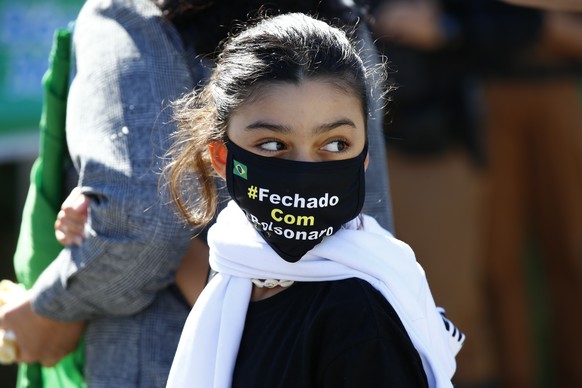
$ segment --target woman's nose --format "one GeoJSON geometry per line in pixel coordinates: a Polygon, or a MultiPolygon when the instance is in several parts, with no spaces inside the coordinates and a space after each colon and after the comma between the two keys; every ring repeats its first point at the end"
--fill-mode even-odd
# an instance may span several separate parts
{"type": "Polygon", "coordinates": [[[309,162],[316,162],[320,161],[320,160],[316,152],[315,152],[310,148],[297,147],[288,155],[288,159],[296,161],[309,162]]]}

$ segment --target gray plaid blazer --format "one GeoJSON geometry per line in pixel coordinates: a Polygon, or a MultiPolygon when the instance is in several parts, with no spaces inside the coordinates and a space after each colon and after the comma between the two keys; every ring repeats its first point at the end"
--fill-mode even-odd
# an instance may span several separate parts
{"type": "Polygon", "coordinates": [[[72,160],[79,175],[78,185],[91,197],[90,224],[93,231],[82,246],[63,250],[51,266],[44,272],[34,288],[33,306],[38,313],[58,320],[87,320],[85,373],[89,387],[164,387],[170,366],[189,307],[174,286],[175,272],[194,232],[175,216],[174,209],[159,196],[158,182],[163,156],[171,141],[170,134],[174,131],[168,102],[193,88],[206,75],[203,67],[184,51],[179,34],[150,0],[89,0],[84,5],[77,19],[74,32],[75,73],[67,102],[67,141],[72,160]]]}

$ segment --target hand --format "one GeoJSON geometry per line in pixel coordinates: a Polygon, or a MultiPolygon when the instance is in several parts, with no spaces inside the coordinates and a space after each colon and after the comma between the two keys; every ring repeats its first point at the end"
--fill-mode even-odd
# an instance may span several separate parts
{"type": "Polygon", "coordinates": [[[0,328],[14,332],[18,346],[17,361],[26,363],[39,362],[44,366],[50,367],[54,365],[62,358],[74,350],[79,342],[85,326],[84,322],[63,322],[46,318],[34,312],[29,297],[28,292],[24,298],[6,304],[0,307],[0,328]]]}
{"type": "Polygon", "coordinates": [[[84,227],[88,217],[88,208],[90,201],[88,197],[81,193],[80,187],[73,189],[62,205],[57,217],[55,224],[55,235],[58,241],[65,246],[74,244],[79,246],[84,239],[84,227]]]}
{"type": "Polygon", "coordinates": [[[437,49],[445,43],[445,34],[442,29],[441,20],[442,15],[439,6],[435,1],[425,0],[411,2],[397,1],[388,3],[382,7],[376,12],[373,23],[375,33],[379,38],[391,41],[400,44],[424,50],[428,50],[437,49]]]}
{"type": "Polygon", "coordinates": [[[571,12],[563,12],[549,11],[544,13],[543,45],[553,56],[557,56],[561,58],[577,60],[582,60],[582,39],[579,38],[582,36],[582,14],[571,12]]]}

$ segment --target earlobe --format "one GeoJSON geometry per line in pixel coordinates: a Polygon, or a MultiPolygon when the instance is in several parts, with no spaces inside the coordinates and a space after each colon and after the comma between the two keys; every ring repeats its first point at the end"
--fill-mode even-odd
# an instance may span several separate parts
{"type": "Polygon", "coordinates": [[[227,156],[228,152],[226,146],[222,141],[216,141],[209,144],[208,147],[212,165],[216,172],[224,179],[226,179],[226,170],[227,156]]]}

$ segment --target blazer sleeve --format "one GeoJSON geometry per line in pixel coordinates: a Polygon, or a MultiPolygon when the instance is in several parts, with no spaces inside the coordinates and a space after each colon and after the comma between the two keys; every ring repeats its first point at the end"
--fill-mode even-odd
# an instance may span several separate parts
{"type": "Polygon", "coordinates": [[[79,175],[79,187],[91,198],[89,232],[82,246],[64,249],[53,263],[44,271],[32,290],[33,307],[38,313],[58,320],[81,320],[113,315],[129,315],[148,307],[158,291],[174,282],[176,270],[194,233],[176,215],[175,209],[160,194],[159,180],[165,153],[171,141],[171,134],[175,129],[171,119],[170,101],[193,88],[197,79],[196,67],[187,66],[180,37],[172,25],[163,19],[153,2],[136,2],[133,10],[113,2],[102,8],[97,2],[88,1],[79,14],[74,33],[74,46],[76,61],[76,73],[71,86],[67,106],[67,141],[71,157],[79,175]]]}

